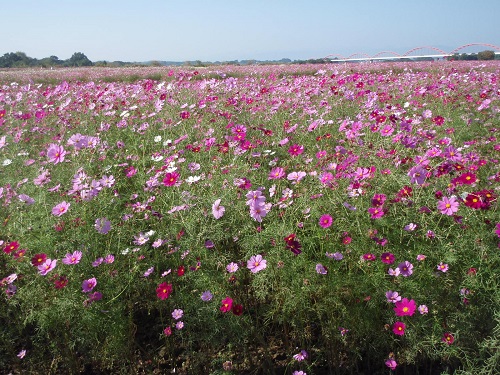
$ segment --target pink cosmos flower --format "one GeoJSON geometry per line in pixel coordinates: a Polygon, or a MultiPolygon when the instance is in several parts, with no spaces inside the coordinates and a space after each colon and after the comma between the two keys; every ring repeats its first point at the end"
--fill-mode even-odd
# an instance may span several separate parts
{"type": "Polygon", "coordinates": [[[371,202],[373,207],[381,207],[384,203],[386,201],[387,197],[385,194],[375,194],[373,197],[371,202]]]}
{"type": "Polygon", "coordinates": [[[385,252],[381,254],[381,261],[386,264],[390,264],[394,263],[395,259],[395,258],[394,254],[387,252],[385,252]]]}
{"type": "Polygon", "coordinates": [[[163,184],[166,186],[172,186],[176,184],[178,180],[180,175],[176,172],[171,172],[173,173],[167,172],[163,180],[163,184]]]}
{"type": "Polygon", "coordinates": [[[174,309],[172,313],[172,317],[176,320],[180,319],[181,317],[182,319],[183,314],[183,310],[181,309],[174,309]]]}
{"type": "Polygon", "coordinates": [[[299,361],[299,362],[304,360],[308,358],[308,355],[307,351],[303,350],[301,350],[300,353],[295,354],[293,357],[294,360],[299,361]]]}
{"type": "Polygon", "coordinates": [[[437,267],[438,270],[444,273],[448,271],[449,268],[448,264],[443,264],[443,262],[440,262],[440,263],[437,267]]]}
{"type": "Polygon", "coordinates": [[[166,283],[168,282],[164,282],[160,284],[159,284],[156,290],[157,296],[159,299],[164,300],[168,298],[172,292],[173,288],[172,289],[172,284],[166,283]]]}
{"type": "Polygon", "coordinates": [[[403,322],[398,321],[396,322],[395,322],[392,329],[394,334],[395,334],[399,336],[405,335],[404,334],[406,326],[403,322]]]}
{"type": "Polygon", "coordinates": [[[223,216],[225,211],[225,207],[220,205],[221,199],[218,199],[213,203],[212,208],[212,213],[215,218],[215,219],[219,219],[223,216]]]}
{"type": "Polygon", "coordinates": [[[60,203],[52,208],[52,214],[55,216],[61,216],[69,210],[70,205],[71,204],[64,201],[60,203]]]}
{"type": "Polygon", "coordinates": [[[379,131],[382,136],[387,136],[391,135],[394,131],[394,129],[391,125],[387,125],[379,131]]]}
{"type": "Polygon", "coordinates": [[[449,198],[448,197],[444,197],[437,203],[437,207],[440,212],[445,215],[451,216],[458,211],[459,205],[459,203],[454,196],[453,198],[453,196],[449,198]]]}
{"type": "Polygon", "coordinates": [[[268,177],[269,180],[276,179],[280,179],[284,177],[285,173],[283,168],[279,167],[276,167],[272,169],[269,174],[268,177]]]}
{"type": "Polygon", "coordinates": [[[333,221],[332,217],[328,214],[325,214],[321,216],[319,220],[319,225],[323,228],[327,228],[331,226],[333,221]]]}
{"type": "Polygon", "coordinates": [[[408,261],[403,261],[405,262],[401,262],[398,266],[399,271],[400,269],[400,274],[403,276],[407,277],[411,275],[413,273],[412,268],[413,270],[413,265],[408,261]]]}
{"type": "Polygon", "coordinates": [[[292,181],[292,184],[297,184],[307,175],[306,172],[300,171],[298,172],[292,172],[287,175],[287,179],[290,181],[292,181]]]}
{"type": "Polygon", "coordinates": [[[87,280],[84,280],[82,283],[82,292],[87,293],[92,291],[97,284],[97,282],[96,278],[91,278],[87,280]]]}
{"type": "Polygon", "coordinates": [[[391,303],[395,303],[401,301],[401,297],[398,292],[390,291],[390,290],[385,293],[386,299],[387,297],[387,302],[391,303]]]}
{"type": "Polygon", "coordinates": [[[71,265],[78,264],[80,261],[82,256],[82,252],[80,251],[76,251],[72,253],[73,254],[67,253],[66,255],[62,260],[63,263],[67,265],[71,265]]]}
{"type": "Polygon", "coordinates": [[[49,159],[49,161],[55,164],[59,163],[65,160],[64,159],[64,158],[67,153],[62,146],[54,144],[51,144],[47,150],[47,156],[49,159]]]}
{"type": "Polygon", "coordinates": [[[53,270],[56,266],[57,260],[52,260],[49,258],[47,258],[43,263],[37,266],[38,269],[40,274],[41,275],[45,276],[49,272],[53,270]]]}
{"type": "Polygon", "coordinates": [[[27,351],[23,349],[23,350],[20,351],[17,355],[18,358],[23,359],[25,356],[27,351]]]}
{"type": "Polygon", "coordinates": [[[419,313],[422,315],[424,315],[428,313],[428,307],[425,305],[419,305],[418,308],[419,313]]]}
{"type": "Polygon", "coordinates": [[[288,149],[288,153],[292,156],[297,156],[303,153],[304,151],[304,146],[296,144],[294,144],[288,149]]]}
{"type": "Polygon", "coordinates": [[[371,219],[377,219],[382,217],[383,215],[384,217],[384,211],[382,207],[370,207],[368,210],[369,214],[371,215],[371,219]]]}
{"type": "Polygon", "coordinates": [[[389,359],[385,361],[385,365],[391,370],[395,370],[397,366],[397,362],[393,359],[389,359]]]}
{"type": "Polygon", "coordinates": [[[262,218],[266,216],[269,211],[268,205],[266,204],[253,204],[251,205],[250,206],[250,216],[255,220],[258,222],[262,222],[262,218]]]}
{"type": "Polygon", "coordinates": [[[447,332],[446,331],[443,336],[441,341],[444,342],[449,345],[453,344],[454,340],[455,340],[453,335],[451,333],[447,332]]]}
{"type": "Polygon", "coordinates": [[[232,307],[233,301],[230,297],[226,297],[226,298],[222,300],[221,304],[220,311],[225,313],[231,311],[232,307]]]}
{"type": "Polygon", "coordinates": [[[407,298],[403,298],[402,300],[395,303],[395,307],[394,310],[396,314],[396,316],[412,316],[414,313],[416,309],[416,304],[414,300],[408,300],[407,298]]]}
{"type": "Polygon", "coordinates": [[[329,172],[323,172],[319,177],[322,184],[328,185],[334,178],[334,176],[329,172]]]}
{"type": "Polygon", "coordinates": [[[232,262],[226,266],[226,270],[228,273],[232,273],[236,272],[239,268],[239,267],[236,263],[232,262]]]}
{"type": "Polygon", "coordinates": [[[391,276],[396,276],[396,277],[400,275],[400,269],[398,268],[394,268],[396,269],[389,268],[388,270],[388,274],[391,276]]]}
{"type": "Polygon", "coordinates": [[[252,256],[247,262],[247,267],[252,273],[256,273],[266,268],[267,266],[267,262],[260,254],[258,255],[252,256]]]}

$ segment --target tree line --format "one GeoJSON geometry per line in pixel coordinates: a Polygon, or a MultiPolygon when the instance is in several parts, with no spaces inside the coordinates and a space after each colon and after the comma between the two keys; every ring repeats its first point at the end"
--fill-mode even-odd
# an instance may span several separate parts
{"type": "Polygon", "coordinates": [[[461,60],[465,60],[469,61],[476,60],[493,60],[498,59],[496,56],[494,51],[490,50],[486,50],[476,53],[478,54],[474,53],[469,54],[465,53],[459,54],[457,53],[447,58],[449,60],[455,60],[453,61],[461,60]]]}
{"type": "Polygon", "coordinates": [[[80,52],[75,52],[69,59],[61,60],[56,56],[52,56],[41,59],[38,59],[27,56],[25,52],[9,52],[0,57],[0,68],[14,68],[37,67],[43,67],[47,68],[52,67],[69,67],[92,66],[95,64],[84,54],[80,52]]]}
{"type": "MultiPolygon", "coordinates": [[[[75,52],[69,59],[61,60],[56,56],[52,56],[41,59],[38,59],[27,56],[25,52],[9,52],[0,57],[0,68],[15,68],[38,67],[48,68],[55,67],[70,67],[93,66],[108,66],[112,67],[119,66],[136,66],[151,65],[155,66],[170,65],[205,66],[225,64],[231,63],[238,65],[273,64],[277,63],[284,64],[322,64],[334,61],[338,58],[325,58],[302,60],[291,60],[286,58],[279,60],[272,60],[264,61],[250,60],[222,62],[217,61],[216,63],[196,61],[197,62],[186,62],[182,63],[153,61],[145,63],[135,63],[118,61],[112,62],[102,61],[92,62],[83,52],[75,52]]],[[[467,53],[457,54],[447,57],[448,60],[491,60],[500,59],[500,55],[496,55],[494,51],[488,50],[476,53],[467,54],[467,53]]],[[[401,61],[405,61],[418,60],[409,56],[405,58],[401,58],[401,61]]]]}

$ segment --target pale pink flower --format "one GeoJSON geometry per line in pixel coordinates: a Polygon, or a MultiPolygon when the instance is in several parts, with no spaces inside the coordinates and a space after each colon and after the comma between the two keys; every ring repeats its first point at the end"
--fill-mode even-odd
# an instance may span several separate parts
{"type": "Polygon", "coordinates": [[[41,264],[37,266],[37,267],[39,271],[40,275],[44,276],[48,274],[47,273],[53,270],[56,266],[57,260],[52,260],[49,258],[47,258],[44,263],[41,264]]]}
{"type": "Polygon", "coordinates": [[[47,150],[47,156],[49,159],[49,161],[55,164],[59,163],[65,160],[64,159],[64,158],[67,153],[62,146],[55,144],[51,144],[47,150]]]}
{"type": "Polygon", "coordinates": [[[52,208],[52,214],[55,216],[61,216],[69,210],[70,205],[71,204],[64,201],[60,203],[52,208]]]}
{"type": "Polygon", "coordinates": [[[215,219],[219,219],[224,215],[225,211],[225,207],[220,205],[221,199],[218,199],[213,203],[212,208],[212,213],[215,218],[215,219]]]}
{"type": "Polygon", "coordinates": [[[437,207],[440,212],[445,215],[451,216],[458,211],[459,207],[459,203],[456,199],[456,198],[452,196],[453,197],[447,198],[449,197],[444,197],[437,203],[437,207]]]}

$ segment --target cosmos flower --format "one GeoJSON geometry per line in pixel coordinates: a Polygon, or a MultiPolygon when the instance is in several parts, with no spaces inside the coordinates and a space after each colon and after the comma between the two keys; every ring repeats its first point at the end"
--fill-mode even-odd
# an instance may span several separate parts
{"type": "Polygon", "coordinates": [[[437,203],[437,207],[438,209],[442,214],[450,216],[457,212],[459,207],[459,203],[456,199],[456,198],[452,196],[453,197],[447,198],[449,197],[444,197],[437,203]]]}
{"type": "Polygon", "coordinates": [[[252,273],[256,273],[266,268],[267,266],[267,262],[260,254],[258,255],[252,256],[247,262],[247,267],[252,273]]]}
{"type": "Polygon", "coordinates": [[[48,156],[50,162],[57,164],[64,161],[65,157],[67,153],[62,146],[54,144],[51,144],[47,150],[47,158],[48,156]]]}
{"type": "Polygon", "coordinates": [[[52,214],[59,217],[66,213],[68,210],[71,204],[64,201],[63,201],[52,208],[52,214]]]}
{"type": "Polygon", "coordinates": [[[62,260],[63,263],[67,265],[71,265],[78,264],[80,261],[82,257],[82,252],[80,251],[74,251],[72,254],[68,253],[66,255],[62,260]]]}
{"type": "Polygon", "coordinates": [[[404,335],[406,327],[406,325],[402,322],[398,321],[396,322],[395,322],[392,329],[394,334],[400,336],[404,335]]]}
{"type": "Polygon", "coordinates": [[[394,312],[395,310],[396,316],[412,316],[414,313],[416,309],[416,304],[414,300],[408,300],[407,298],[403,298],[402,300],[395,303],[394,312]]]}
{"type": "Polygon", "coordinates": [[[219,219],[224,215],[225,211],[225,207],[220,205],[221,199],[218,199],[213,203],[212,208],[212,213],[215,218],[215,219],[219,219]]]}
{"type": "Polygon", "coordinates": [[[164,283],[159,284],[156,290],[157,296],[159,299],[164,300],[168,298],[172,292],[172,285],[166,282],[162,282],[164,283]]]}
{"type": "Polygon", "coordinates": [[[331,226],[333,221],[332,217],[328,214],[325,214],[321,216],[319,220],[319,225],[323,228],[327,228],[331,226]]]}

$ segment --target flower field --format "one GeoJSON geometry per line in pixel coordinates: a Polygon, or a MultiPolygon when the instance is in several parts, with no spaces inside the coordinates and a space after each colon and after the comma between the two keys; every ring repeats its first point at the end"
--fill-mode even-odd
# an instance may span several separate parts
{"type": "Polygon", "coordinates": [[[231,66],[203,68],[95,68],[0,71],[0,324],[0,368],[7,373],[166,374],[496,374],[500,372],[500,217],[498,201],[500,186],[500,66],[497,61],[475,62],[419,62],[336,65],[231,66]]]}

